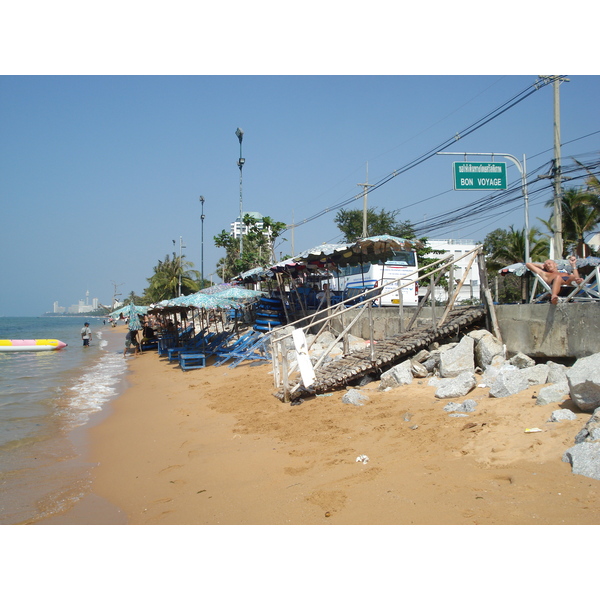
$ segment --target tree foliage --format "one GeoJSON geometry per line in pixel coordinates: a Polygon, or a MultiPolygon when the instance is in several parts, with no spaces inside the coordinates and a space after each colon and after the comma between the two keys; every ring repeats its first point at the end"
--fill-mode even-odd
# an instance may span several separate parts
{"type": "MultiPolygon", "coordinates": [[[[503,302],[513,302],[521,300],[525,293],[525,279],[512,274],[499,276],[498,271],[508,265],[524,262],[525,256],[525,234],[524,229],[516,230],[511,225],[508,230],[500,229],[494,230],[487,235],[483,243],[487,269],[490,276],[498,278],[498,301],[503,302]]],[[[536,262],[541,262],[548,258],[549,250],[549,240],[535,227],[529,230],[529,246],[531,261],[536,262]]]]}
{"type": "Polygon", "coordinates": [[[144,291],[144,297],[148,303],[158,302],[167,299],[179,296],[179,287],[181,279],[181,295],[187,295],[199,290],[200,280],[200,274],[197,270],[193,270],[193,263],[185,260],[185,255],[178,256],[174,251],[171,256],[166,255],[164,260],[159,260],[157,265],[153,268],[154,272],[152,276],[147,279],[149,285],[144,291]]]}
{"type": "MultiPolygon", "coordinates": [[[[367,208],[367,237],[381,235],[390,235],[407,239],[415,239],[415,231],[410,221],[397,221],[400,210],[390,211],[382,209],[377,212],[376,208],[367,208]]],[[[338,228],[344,235],[344,241],[351,243],[363,237],[363,210],[358,209],[350,210],[341,209],[334,218],[334,222],[338,228]]]]}
{"type": "Polygon", "coordinates": [[[242,245],[244,249],[240,255],[240,240],[224,230],[214,238],[215,246],[225,249],[226,254],[217,263],[218,271],[224,281],[228,281],[243,272],[258,267],[264,267],[276,262],[274,252],[275,241],[286,228],[286,223],[276,221],[269,217],[263,217],[262,224],[249,214],[245,214],[242,223],[248,227],[247,233],[243,235],[242,245]]]}
{"type": "MultiPolygon", "coordinates": [[[[582,248],[585,241],[585,234],[594,230],[600,221],[600,202],[598,192],[598,179],[591,175],[588,179],[588,185],[587,189],[579,188],[569,188],[564,191],[561,200],[563,248],[563,256],[577,253],[577,247],[582,248]]],[[[550,219],[545,223],[553,235],[554,210],[552,210],[550,219]]],[[[546,207],[554,207],[554,200],[550,199],[546,203],[546,207]]]]}
{"type": "MultiPolygon", "coordinates": [[[[415,248],[418,259],[419,267],[425,267],[439,259],[428,255],[444,254],[444,252],[435,250],[430,247],[426,236],[417,240],[413,224],[409,220],[397,221],[400,210],[388,211],[382,209],[378,212],[374,207],[367,210],[367,228],[368,236],[389,235],[420,242],[415,248]]],[[[342,209],[335,215],[334,222],[344,235],[345,241],[350,243],[362,238],[363,220],[363,211],[359,209],[351,210],[342,209]]],[[[438,284],[447,288],[447,278],[443,277],[438,284]]],[[[430,270],[425,269],[418,274],[422,276],[427,274],[430,270]]]]}

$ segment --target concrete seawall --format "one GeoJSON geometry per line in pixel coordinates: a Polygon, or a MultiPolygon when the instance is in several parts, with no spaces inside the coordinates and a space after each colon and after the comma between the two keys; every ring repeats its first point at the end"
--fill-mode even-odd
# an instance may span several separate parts
{"type": "Polygon", "coordinates": [[[520,351],[532,357],[571,357],[578,358],[600,352],[600,302],[582,302],[553,305],[543,304],[499,305],[496,309],[501,334],[509,352],[520,351]]]}
{"type": "MultiPolygon", "coordinates": [[[[510,353],[522,352],[532,357],[543,358],[578,358],[600,352],[600,302],[583,302],[554,305],[540,304],[499,305],[495,307],[503,342],[510,353]]],[[[381,340],[400,332],[400,317],[398,308],[376,308],[371,311],[373,322],[374,340],[381,340]]],[[[366,311],[350,330],[350,334],[369,340],[370,333],[368,312],[366,311]]],[[[339,318],[333,319],[332,324],[337,331],[341,331],[344,325],[350,323],[356,314],[355,310],[343,315],[343,321],[339,318]]],[[[426,324],[431,322],[430,308],[423,308],[418,323],[426,324]]],[[[405,308],[403,312],[403,319],[405,328],[415,312],[415,308],[405,308]]],[[[436,307],[436,318],[440,318],[444,311],[444,306],[436,307]]],[[[313,333],[321,327],[317,325],[313,333]]]]}

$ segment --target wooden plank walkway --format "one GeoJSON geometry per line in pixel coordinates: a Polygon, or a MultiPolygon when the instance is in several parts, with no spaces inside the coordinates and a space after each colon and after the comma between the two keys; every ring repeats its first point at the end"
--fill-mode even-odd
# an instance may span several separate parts
{"type": "MultiPolygon", "coordinates": [[[[485,319],[486,313],[485,308],[481,306],[455,308],[450,311],[444,324],[436,329],[424,326],[396,335],[374,344],[374,361],[370,349],[352,353],[338,360],[323,364],[315,372],[315,382],[308,390],[301,385],[291,393],[289,400],[294,401],[298,399],[349,385],[368,374],[379,374],[424,349],[434,342],[439,342],[455,336],[462,330],[467,329],[485,319]]],[[[278,390],[273,396],[284,401],[284,390],[278,390]]],[[[290,382],[290,388],[294,389],[294,382],[290,382]]]]}

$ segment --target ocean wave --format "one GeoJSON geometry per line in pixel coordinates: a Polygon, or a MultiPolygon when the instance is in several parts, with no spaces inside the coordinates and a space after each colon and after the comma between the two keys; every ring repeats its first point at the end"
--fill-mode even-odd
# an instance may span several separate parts
{"type": "Polygon", "coordinates": [[[82,425],[87,422],[92,414],[101,410],[104,405],[118,394],[118,387],[122,380],[127,369],[127,364],[121,353],[113,353],[104,355],[82,375],[78,379],[75,384],[70,387],[66,400],[66,404],[63,404],[61,412],[63,417],[68,417],[69,425],[74,426],[82,425]]]}

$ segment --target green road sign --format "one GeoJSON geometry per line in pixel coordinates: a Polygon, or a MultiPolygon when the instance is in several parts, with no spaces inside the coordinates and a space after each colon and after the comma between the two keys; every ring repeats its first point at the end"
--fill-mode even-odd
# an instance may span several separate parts
{"type": "Polygon", "coordinates": [[[458,162],[453,162],[454,186],[454,190],[477,190],[484,191],[503,190],[507,188],[506,167],[506,163],[458,162]]]}

